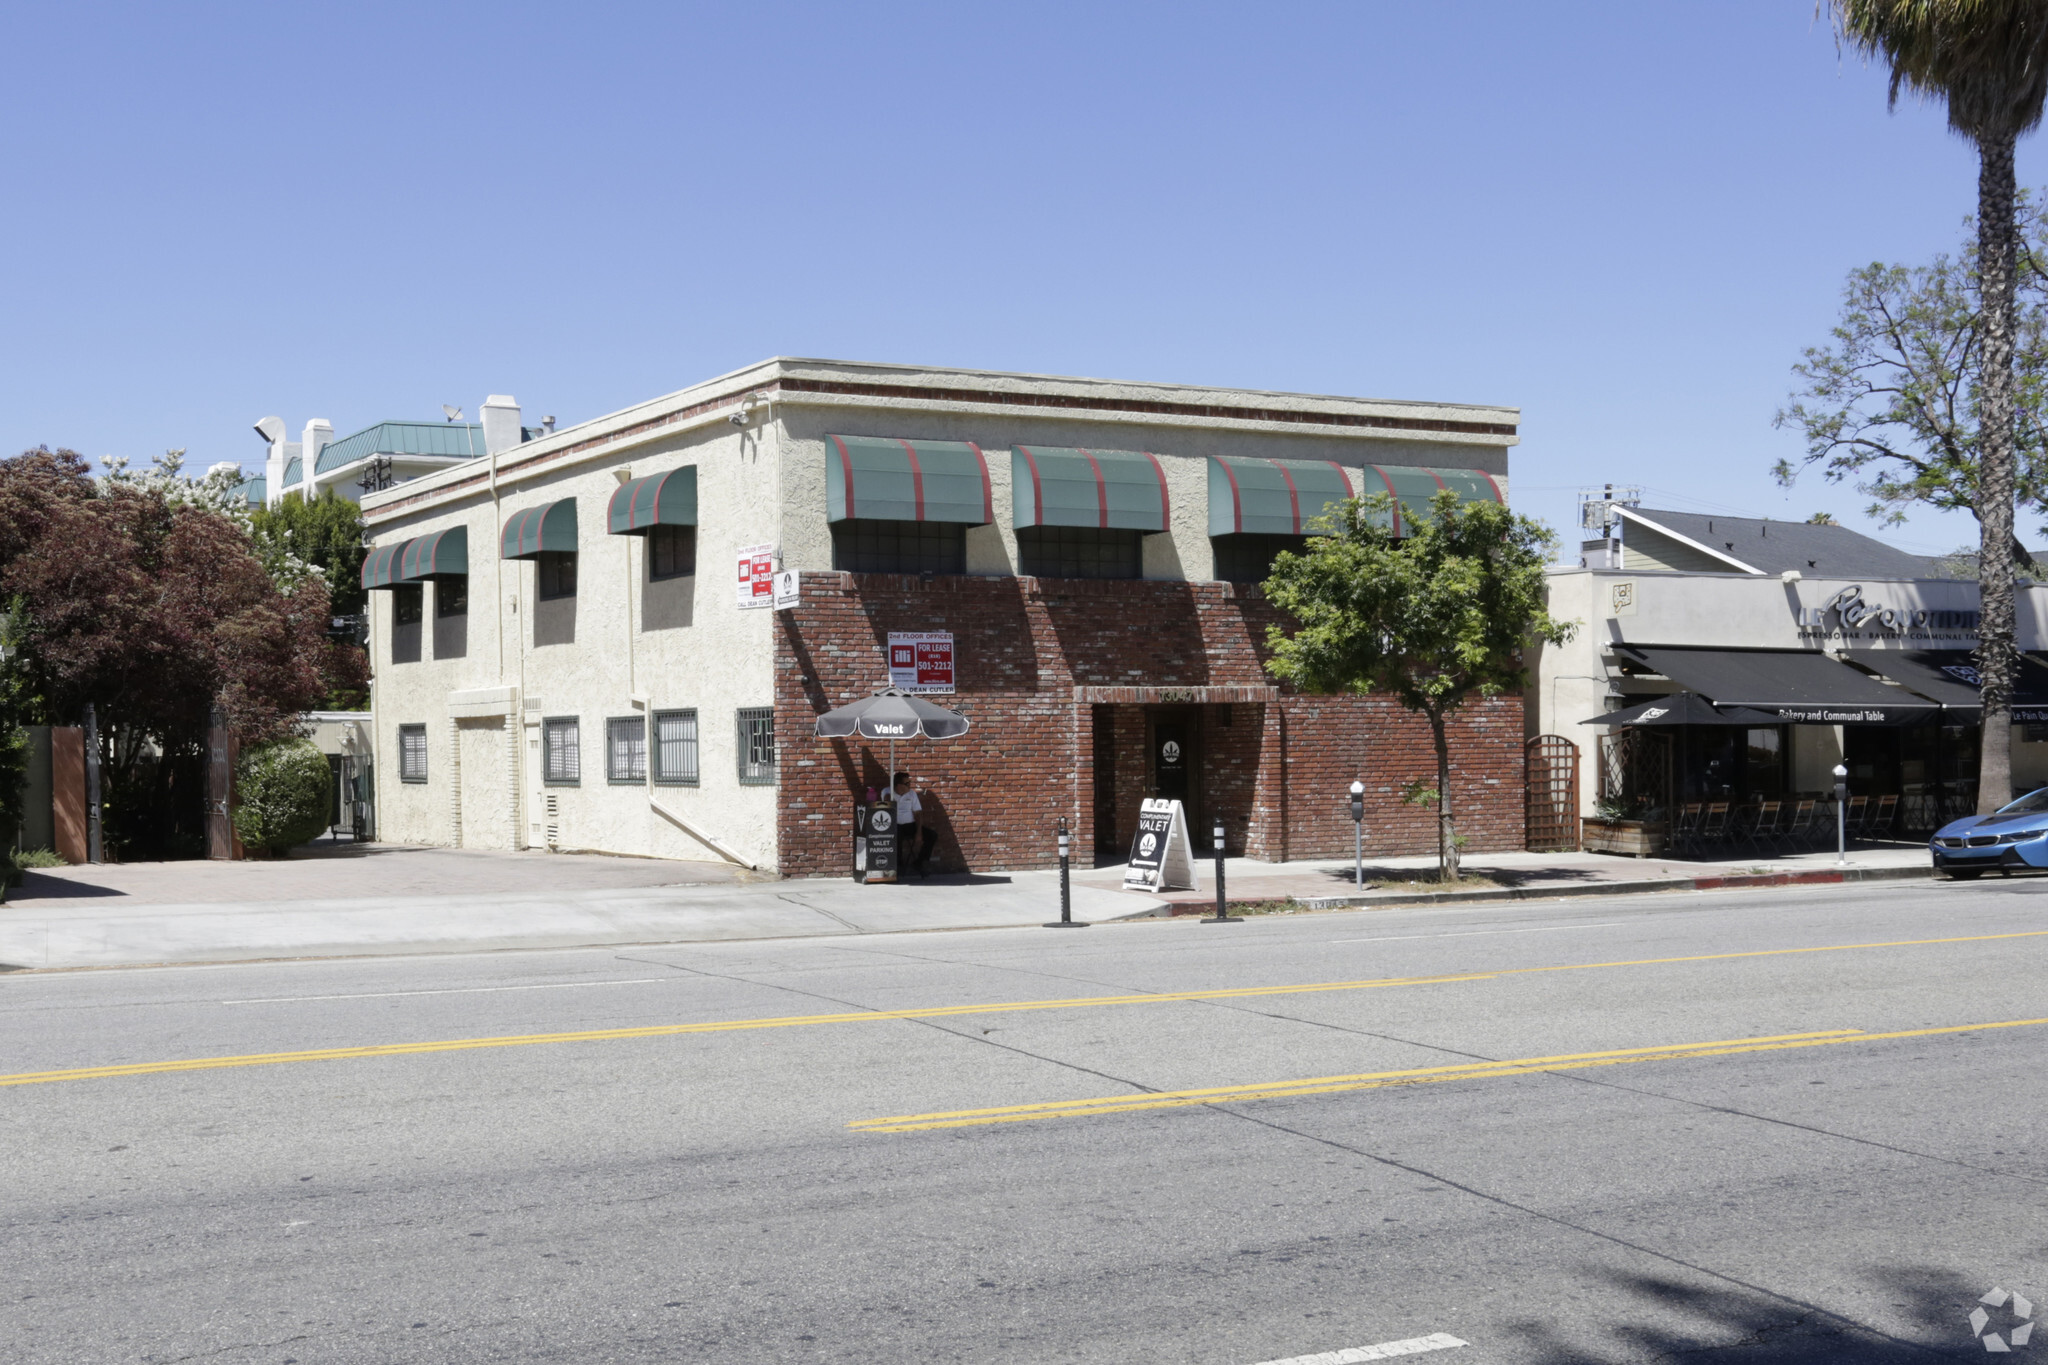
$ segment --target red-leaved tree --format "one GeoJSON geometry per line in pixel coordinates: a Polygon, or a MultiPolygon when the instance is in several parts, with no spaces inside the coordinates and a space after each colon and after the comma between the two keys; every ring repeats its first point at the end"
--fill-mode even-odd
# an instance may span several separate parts
{"type": "Polygon", "coordinates": [[[90,702],[95,708],[102,737],[104,800],[111,835],[137,857],[194,851],[200,835],[200,757],[211,709],[219,705],[245,745],[290,733],[296,718],[336,690],[362,685],[361,655],[328,639],[329,589],[316,575],[283,592],[255,556],[245,530],[220,512],[167,499],[160,490],[90,480],[84,462],[72,452],[39,450],[0,463],[0,592],[10,597],[17,665],[43,721],[75,725],[90,702]]]}

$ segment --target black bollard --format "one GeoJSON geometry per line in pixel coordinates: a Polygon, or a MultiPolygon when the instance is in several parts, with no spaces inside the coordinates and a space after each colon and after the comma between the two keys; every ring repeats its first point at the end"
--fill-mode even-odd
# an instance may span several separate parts
{"type": "Polygon", "coordinates": [[[1070,839],[1066,817],[1060,817],[1057,838],[1060,880],[1060,899],[1061,917],[1059,921],[1047,924],[1043,927],[1069,928],[1090,926],[1073,920],[1071,912],[1071,894],[1069,870],[1069,847],[1070,839]]]}
{"type": "Polygon", "coordinates": [[[1225,878],[1225,828],[1221,815],[1214,818],[1213,834],[1216,892],[1216,915],[1212,918],[1201,918],[1198,923],[1234,923],[1243,922],[1243,917],[1229,916],[1226,911],[1225,878]]]}

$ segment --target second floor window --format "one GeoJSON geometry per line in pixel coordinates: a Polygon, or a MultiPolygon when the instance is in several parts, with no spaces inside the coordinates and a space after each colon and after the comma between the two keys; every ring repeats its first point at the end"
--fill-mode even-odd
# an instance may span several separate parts
{"type": "Polygon", "coordinates": [[[860,573],[960,575],[966,573],[965,526],[959,523],[853,519],[832,523],[834,569],[860,573]]]}
{"type": "Polygon", "coordinates": [[[543,600],[575,597],[577,589],[577,555],[572,552],[548,552],[537,556],[539,597],[543,600]]]}
{"type": "Polygon", "coordinates": [[[419,584],[395,587],[392,591],[393,619],[395,625],[419,624],[423,617],[423,591],[419,584]]]}
{"type": "Polygon", "coordinates": [[[650,579],[657,580],[693,575],[695,571],[696,527],[663,524],[654,527],[647,533],[648,570],[650,579]]]}
{"type": "Polygon", "coordinates": [[[438,581],[435,586],[436,616],[443,618],[467,614],[468,599],[466,578],[446,578],[438,581]]]}

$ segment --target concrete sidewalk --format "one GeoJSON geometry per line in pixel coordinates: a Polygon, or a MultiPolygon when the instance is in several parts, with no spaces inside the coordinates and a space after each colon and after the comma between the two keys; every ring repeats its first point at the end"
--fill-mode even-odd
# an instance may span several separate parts
{"type": "MultiPolygon", "coordinates": [[[[578,855],[342,844],[274,862],[131,864],[33,871],[0,908],[0,970],[826,936],[1037,925],[1058,916],[1058,874],[1049,871],[943,876],[902,885],[863,886],[846,879],[781,880],[720,865],[578,855]]],[[[1832,854],[1705,863],[1574,854],[1504,853],[1470,857],[1465,867],[1502,885],[1423,894],[1393,886],[1434,869],[1434,858],[1375,859],[1366,870],[1376,890],[1354,892],[1351,863],[1331,860],[1283,864],[1231,858],[1225,866],[1229,899],[1236,904],[1295,900],[1305,908],[1471,902],[1495,899],[1669,890],[1837,877],[1832,854]]],[[[1074,917],[1091,922],[1204,912],[1214,905],[1213,864],[1202,863],[1200,889],[1155,895],[1121,891],[1122,867],[1090,868],[1074,873],[1074,917]]],[[[1925,850],[1916,845],[1853,849],[1851,876],[1930,877],[1925,850]]]]}
{"type": "MultiPolygon", "coordinates": [[[[1544,897],[1851,880],[1932,877],[1929,854],[1918,842],[1857,845],[1849,849],[1848,868],[1838,868],[1836,851],[1718,859],[1640,859],[1588,852],[1558,853],[1505,852],[1470,855],[1462,864],[1469,884],[1457,891],[1413,885],[1436,874],[1434,855],[1366,859],[1363,890],[1358,887],[1354,860],[1314,860],[1278,864],[1240,858],[1225,860],[1226,898],[1234,906],[1289,901],[1311,908],[1540,898],[1544,897]]],[[[1205,913],[1214,907],[1213,860],[1197,864],[1199,888],[1159,892],[1170,914],[1205,913]]],[[[1125,870],[1119,865],[1089,869],[1076,879],[1091,886],[1118,886],[1125,870]]]]}

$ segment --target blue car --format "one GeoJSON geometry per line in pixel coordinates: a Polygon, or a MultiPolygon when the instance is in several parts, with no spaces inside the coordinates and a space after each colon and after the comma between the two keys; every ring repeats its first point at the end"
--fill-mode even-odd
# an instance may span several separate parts
{"type": "Polygon", "coordinates": [[[1929,841],[1934,868],[1956,879],[1973,879],[1992,869],[2048,868],[2048,787],[2029,793],[1988,816],[1972,816],[1953,821],[1936,832],[1929,841]]]}

